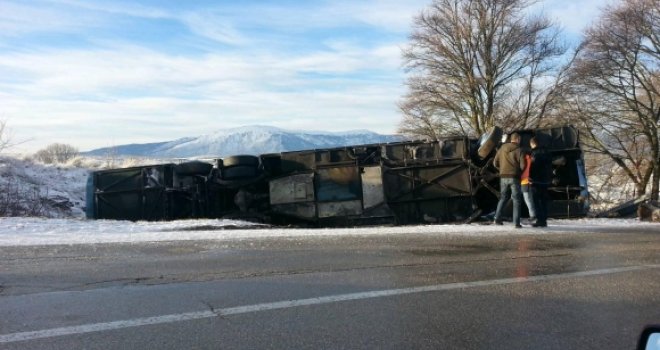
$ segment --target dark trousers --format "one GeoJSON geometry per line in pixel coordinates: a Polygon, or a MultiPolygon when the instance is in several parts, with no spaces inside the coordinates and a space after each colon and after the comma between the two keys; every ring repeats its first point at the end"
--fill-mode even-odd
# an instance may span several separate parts
{"type": "Polygon", "coordinates": [[[542,225],[547,225],[548,208],[547,207],[549,199],[548,188],[548,184],[532,184],[532,193],[536,215],[537,220],[537,224],[542,225]]]}

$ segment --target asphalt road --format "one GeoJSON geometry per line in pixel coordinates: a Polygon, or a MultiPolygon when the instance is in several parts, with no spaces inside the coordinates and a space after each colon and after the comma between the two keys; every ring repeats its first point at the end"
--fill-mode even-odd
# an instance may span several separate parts
{"type": "Polygon", "coordinates": [[[529,235],[516,230],[516,236],[472,237],[433,235],[409,235],[289,238],[230,241],[204,241],[56,246],[0,247],[0,349],[415,349],[633,349],[638,335],[646,324],[660,323],[660,229],[643,231],[633,227],[622,232],[529,235]]]}

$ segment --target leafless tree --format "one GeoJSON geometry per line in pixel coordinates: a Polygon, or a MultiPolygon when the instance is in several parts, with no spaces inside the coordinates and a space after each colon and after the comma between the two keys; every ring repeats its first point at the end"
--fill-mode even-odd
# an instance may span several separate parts
{"type": "Polygon", "coordinates": [[[12,146],[11,137],[9,129],[5,120],[0,120],[0,153],[9,148],[12,146]]]}
{"type": "Polygon", "coordinates": [[[47,216],[46,205],[48,201],[47,194],[43,194],[37,186],[21,186],[12,176],[8,176],[7,180],[0,182],[0,217],[24,217],[28,216],[37,217],[47,216]]]}
{"type": "Polygon", "coordinates": [[[404,133],[417,133],[427,136],[450,134],[479,135],[496,124],[511,128],[530,127],[540,124],[550,102],[558,75],[558,59],[566,50],[558,44],[558,33],[551,21],[542,16],[528,17],[524,12],[533,1],[525,0],[436,0],[416,17],[409,47],[404,50],[406,67],[410,73],[407,83],[409,89],[400,106],[404,116],[400,129],[404,133]],[[436,129],[429,134],[429,128],[436,129]]]}
{"type": "Polygon", "coordinates": [[[619,5],[606,7],[602,16],[587,32],[571,74],[572,85],[567,100],[570,113],[577,117],[587,138],[583,139],[585,145],[594,151],[608,155],[625,173],[636,186],[638,194],[644,194],[651,183],[650,195],[657,200],[660,180],[660,144],[658,131],[660,118],[660,0],[623,0],[619,5]]]}
{"type": "Polygon", "coordinates": [[[49,145],[43,149],[36,152],[34,156],[35,158],[43,163],[47,164],[64,163],[71,159],[75,158],[79,153],[78,149],[73,146],[66,144],[54,143],[49,145]]]}

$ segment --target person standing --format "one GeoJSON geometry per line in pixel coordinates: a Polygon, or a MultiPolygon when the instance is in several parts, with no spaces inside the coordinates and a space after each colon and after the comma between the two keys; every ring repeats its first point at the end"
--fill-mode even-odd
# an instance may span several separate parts
{"type": "Polygon", "coordinates": [[[535,136],[530,141],[530,145],[532,149],[530,173],[530,179],[537,221],[531,226],[538,227],[547,227],[547,205],[549,200],[548,189],[552,179],[552,160],[548,151],[544,148],[540,146],[535,136]]]}
{"type": "Polygon", "coordinates": [[[499,171],[500,177],[500,197],[495,216],[495,224],[502,225],[502,212],[510,197],[513,202],[513,221],[516,228],[521,228],[520,219],[521,197],[521,189],[520,176],[522,171],[525,167],[525,161],[520,146],[520,135],[516,133],[511,134],[510,143],[504,144],[496,153],[493,164],[499,171]]]}
{"type": "Polygon", "coordinates": [[[529,177],[531,165],[531,152],[529,149],[525,149],[522,151],[525,161],[525,167],[522,172],[521,177],[521,188],[524,201],[528,209],[529,217],[529,222],[532,223],[536,221],[535,209],[531,187],[529,177]]]}

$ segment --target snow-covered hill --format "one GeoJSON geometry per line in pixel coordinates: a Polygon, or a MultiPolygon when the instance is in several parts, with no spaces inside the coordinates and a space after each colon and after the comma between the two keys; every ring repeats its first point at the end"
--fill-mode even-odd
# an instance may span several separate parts
{"type": "Polygon", "coordinates": [[[3,156],[0,159],[0,216],[29,216],[58,218],[67,217],[83,217],[85,205],[85,187],[89,169],[75,164],[46,165],[27,159],[3,156]]]}
{"type": "Polygon", "coordinates": [[[245,127],[219,130],[213,133],[196,137],[189,137],[167,142],[124,145],[97,149],[84,153],[91,156],[106,156],[110,154],[118,156],[133,156],[167,158],[207,157],[221,157],[240,154],[259,154],[345,146],[389,142],[401,140],[400,136],[379,134],[366,130],[359,130],[344,132],[294,131],[265,126],[249,126],[245,127]]]}
{"type": "Polygon", "coordinates": [[[0,155],[0,217],[12,217],[17,216],[59,218],[83,218],[85,214],[85,201],[86,183],[89,173],[93,171],[111,168],[120,168],[143,165],[165,163],[169,160],[133,158],[123,158],[107,159],[87,157],[77,157],[63,164],[43,164],[29,156],[12,156],[0,155]]]}

